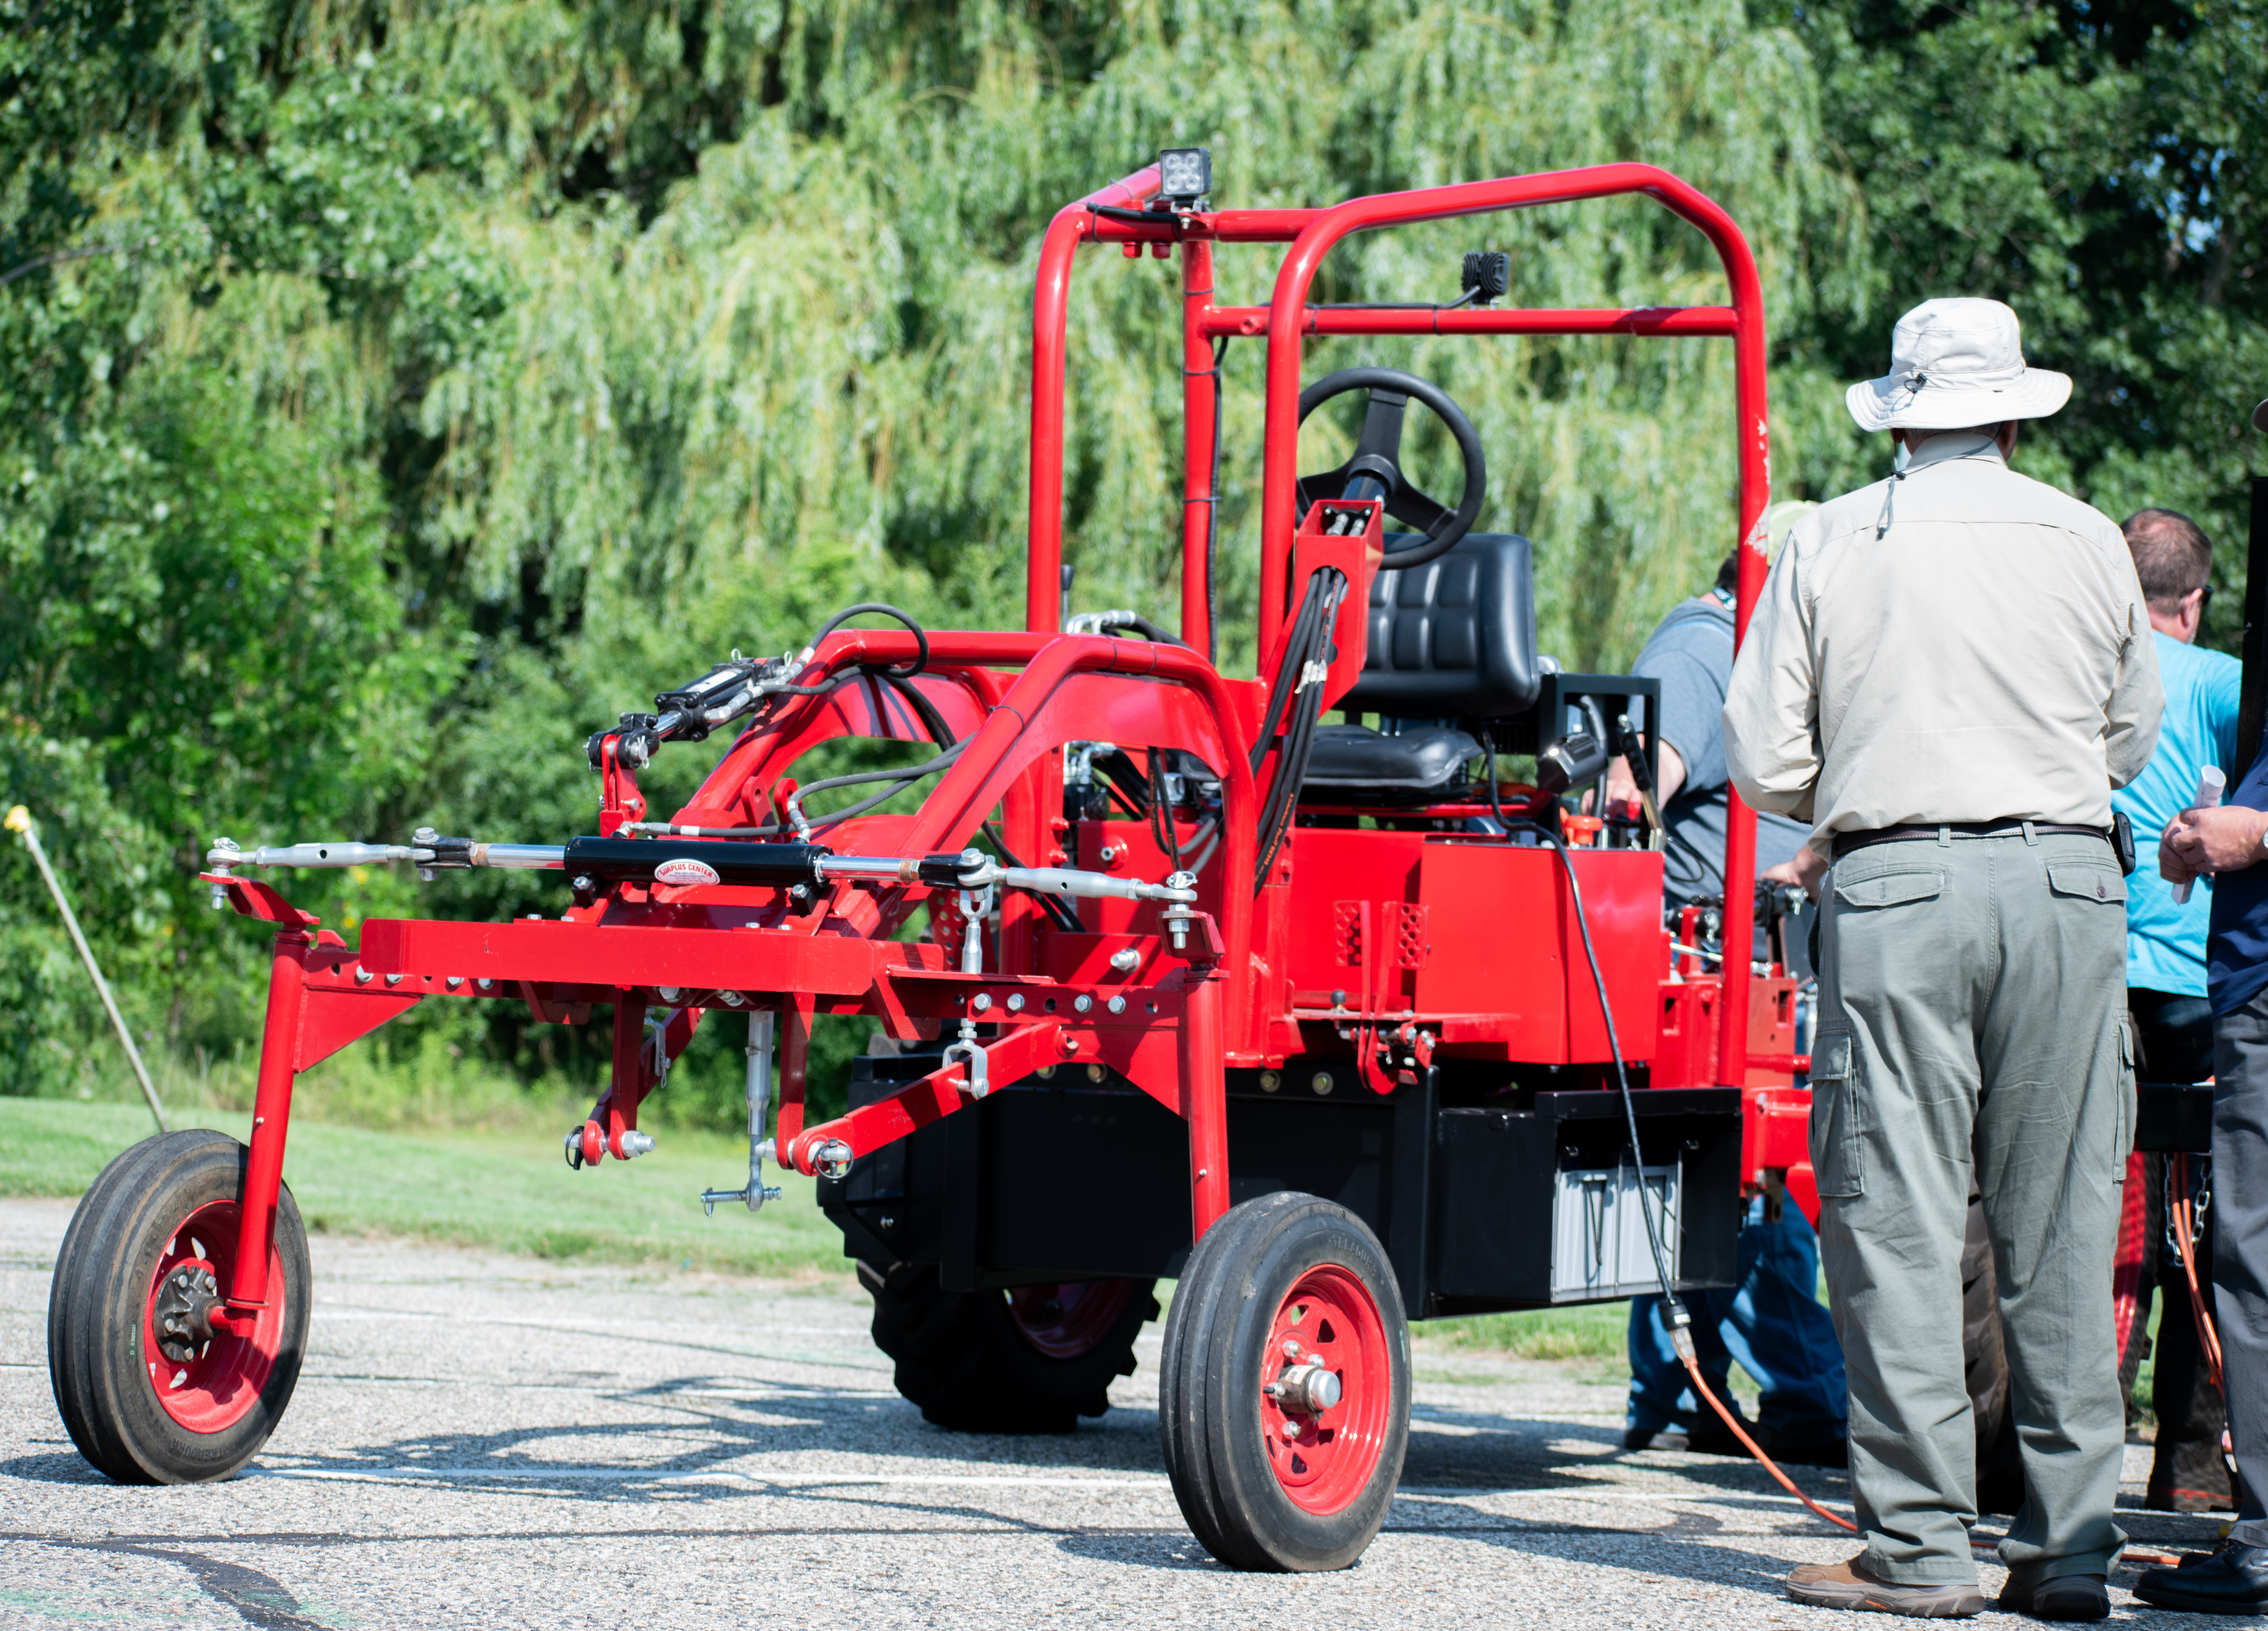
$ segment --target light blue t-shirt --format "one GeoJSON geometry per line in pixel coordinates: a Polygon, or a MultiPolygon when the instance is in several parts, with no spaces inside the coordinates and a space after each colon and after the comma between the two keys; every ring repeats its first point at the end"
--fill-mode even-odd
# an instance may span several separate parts
{"type": "Polygon", "coordinates": [[[2114,808],[2126,814],[2132,827],[2139,866],[2128,883],[2127,981],[2130,987],[2201,997],[2206,995],[2205,951],[2211,906],[2210,882],[2200,879],[2186,906],[2177,906],[2155,863],[2158,841],[2166,826],[2193,801],[2201,767],[2217,765],[2234,787],[2242,768],[2234,765],[2242,665],[2226,654],[2187,645],[2154,629],[2165,705],[2157,747],[2144,771],[2128,786],[2113,793],[2114,808]]]}

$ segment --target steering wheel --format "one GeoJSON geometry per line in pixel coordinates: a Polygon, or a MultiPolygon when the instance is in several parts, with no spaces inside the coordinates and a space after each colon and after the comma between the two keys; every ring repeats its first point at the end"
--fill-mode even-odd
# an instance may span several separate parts
{"type": "Polygon", "coordinates": [[[1476,518],[1487,489],[1484,459],[1476,431],[1462,410],[1439,386],[1411,374],[1386,367],[1361,367],[1336,371],[1306,388],[1299,398],[1300,423],[1325,402],[1352,391],[1367,388],[1370,400],[1354,453],[1337,469],[1298,480],[1299,509],[1302,517],[1314,503],[1330,498],[1384,498],[1386,513],[1425,534],[1423,542],[1384,554],[1382,568],[1392,569],[1424,564],[1445,554],[1467,534],[1476,518]],[[1450,431],[1461,455],[1465,476],[1462,496],[1454,511],[1409,482],[1401,468],[1400,453],[1404,410],[1410,398],[1428,407],[1450,431]]]}

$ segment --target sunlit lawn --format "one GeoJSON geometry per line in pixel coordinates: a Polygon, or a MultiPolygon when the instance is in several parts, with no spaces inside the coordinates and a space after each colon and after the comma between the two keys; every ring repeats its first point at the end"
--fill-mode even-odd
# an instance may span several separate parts
{"type": "MultiPolygon", "coordinates": [[[[722,1207],[706,1219],[697,1196],[703,1187],[738,1188],[746,1178],[746,1141],[703,1132],[664,1129],[655,1152],[633,1161],[571,1172],[556,1134],[436,1130],[410,1134],[294,1121],[287,1150],[285,1177],[313,1232],[386,1234],[478,1246],[555,1259],[653,1263],[761,1276],[838,1276],[849,1272],[839,1234],[815,1209],[812,1180],[776,1177],[785,1194],[752,1219],[742,1208],[722,1207]]],[[[0,1194],[69,1196],[83,1192],[111,1157],[154,1131],[148,1113],[138,1106],[0,1098],[0,1194]]],[[[249,1115],[200,1110],[176,1115],[176,1125],[213,1126],[245,1138],[249,1115]]]]}

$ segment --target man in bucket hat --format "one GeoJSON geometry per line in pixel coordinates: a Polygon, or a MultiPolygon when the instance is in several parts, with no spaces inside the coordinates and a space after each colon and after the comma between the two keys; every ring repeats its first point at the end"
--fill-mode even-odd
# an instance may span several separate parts
{"type": "Polygon", "coordinates": [[[2156,740],[2161,697],[2145,599],[2119,527],[2102,513],[2008,468],[2020,420],[2054,414],[2069,397],[2067,377],[2024,364],[2016,314],[1995,300],[1927,301],[1897,322],[1889,375],[1850,387],[1846,402],[1862,429],[1893,432],[1901,462],[1890,478],[1828,503],[1791,528],[1736,663],[1724,714],[1730,776],[1749,803],[1810,822],[1804,871],[1823,881],[1820,1020],[1813,1046],[1811,1153],[1822,1200],[1822,1251],[1847,1369],[1851,1470],[1864,1551],[1845,1564],[1798,1568],[1789,1595],[1811,1604],[1924,1616],[1973,1615],[1985,1607],[1966,1532],[1976,1517],[1973,1426],[1963,1374],[1962,1254],[1973,1175],[1993,1245],[2028,1496],[2000,1548],[2009,1576],[1999,1605],[2051,1620],[2104,1618],[2107,1574],[2125,1539],[2113,1521],[2124,1433],[2110,1309],[2112,1261],[2132,1124],[2132,1064],[2124,999],[2124,878],[2110,839],[2110,793],[2145,768],[2156,740]]]}

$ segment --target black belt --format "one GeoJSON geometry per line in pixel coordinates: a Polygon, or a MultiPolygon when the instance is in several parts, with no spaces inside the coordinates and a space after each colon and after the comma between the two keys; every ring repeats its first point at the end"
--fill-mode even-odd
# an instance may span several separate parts
{"type": "Polygon", "coordinates": [[[1973,838],[2022,836],[2028,825],[2034,834],[2085,836],[2107,843],[2112,841],[2109,831],[2087,826],[2003,819],[1996,821],[1913,825],[1837,834],[1832,843],[1832,857],[1837,860],[1858,849],[1889,842],[1938,839],[1940,834],[1948,833],[1955,838],[1973,838]]]}

